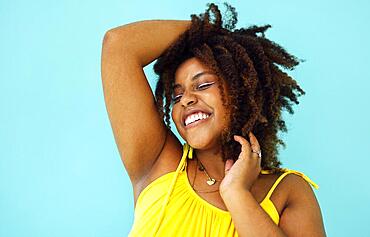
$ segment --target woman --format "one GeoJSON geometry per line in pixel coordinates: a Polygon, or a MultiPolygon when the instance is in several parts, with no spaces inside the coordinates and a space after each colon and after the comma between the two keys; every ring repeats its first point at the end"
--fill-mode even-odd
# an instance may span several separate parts
{"type": "Polygon", "coordinates": [[[136,22],[109,30],[104,37],[102,56],[102,78],[107,109],[121,157],[134,188],[135,220],[129,236],[325,236],[320,208],[309,183],[317,188],[316,184],[301,172],[282,168],[278,159],[277,145],[285,145],[277,136],[278,131],[287,131],[281,116],[282,108],[293,114],[291,102],[298,104],[297,97],[304,93],[294,79],[280,69],[279,65],[290,70],[300,62],[275,43],[265,38],[264,33],[270,26],[242,28],[234,31],[237,20],[235,9],[226,3],[232,18],[224,22],[216,4],[209,4],[205,13],[198,16],[192,15],[192,21],[158,20],[136,22]],[[159,77],[154,97],[142,68],[158,58],[154,68],[159,77]],[[186,141],[183,145],[170,129],[170,112],[180,136],[186,141]]]}

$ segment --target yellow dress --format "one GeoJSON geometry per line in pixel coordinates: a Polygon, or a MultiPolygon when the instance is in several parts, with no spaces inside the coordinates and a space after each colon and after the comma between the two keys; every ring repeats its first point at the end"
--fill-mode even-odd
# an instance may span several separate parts
{"type": "MultiPolygon", "coordinates": [[[[206,237],[210,236],[219,237],[237,237],[238,234],[231,218],[230,212],[221,209],[209,203],[195,192],[189,182],[186,170],[186,158],[192,159],[192,148],[186,143],[183,144],[183,154],[180,162],[176,170],[161,176],[152,182],[142,191],[137,199],[134,216],[134,222],[128,237],[150,237],[154,236],[173,237],[177,236],[186,237],[206,237]]],[[[281,168],[284,172],[275,182],[260,205],[278,226],[279,220],[279,214],[270,198],[274,190],[281,180],[287,175],[291,173],[301,176],[318,190],[318,185],[311,181],[307,176],[300,172],[281,168]]],[[[268,174],[268,170],[262,170],[261,174],[268,174]]]]}

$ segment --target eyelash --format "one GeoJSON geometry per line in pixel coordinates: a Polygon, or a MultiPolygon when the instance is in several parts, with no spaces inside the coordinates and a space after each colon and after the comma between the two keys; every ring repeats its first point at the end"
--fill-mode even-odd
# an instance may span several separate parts
{"type": "MultiPolygon", "coordinates": [[[[207,88],[213,84],[215,83],[213,82],[209,83],[204,83],[199,85],[198,88],[202,88],[201,90],[207,89],[207,88]]],[[[180,97],[179,95],[175,97],[171,100],[175,103],[177,103],[180,97]]]]}

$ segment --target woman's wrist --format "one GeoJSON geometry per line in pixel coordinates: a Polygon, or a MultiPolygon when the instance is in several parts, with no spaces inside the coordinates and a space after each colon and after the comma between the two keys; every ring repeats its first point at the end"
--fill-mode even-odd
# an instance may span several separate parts
{"type": "Polygon", "coordinates": [[[240,185],[229,185],[228,187],[224,188],[220,188],[220,194],[223,199],[228,199],[235,196],[236,195],[238,195],[243,192],[250,192],[250,190],[244,186],[240,185]]]}

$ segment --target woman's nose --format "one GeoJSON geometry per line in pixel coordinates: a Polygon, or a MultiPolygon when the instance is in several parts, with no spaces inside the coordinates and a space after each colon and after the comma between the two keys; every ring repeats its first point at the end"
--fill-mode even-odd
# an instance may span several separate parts
{"type": "Polygon", "coordinates": [[[181,102],[183,106],[188,106],[192,104],[196,103],[197,99],[195,95],[194,94],[185,92],[185,94],[184,92],[181,98],[181,102]]]}

